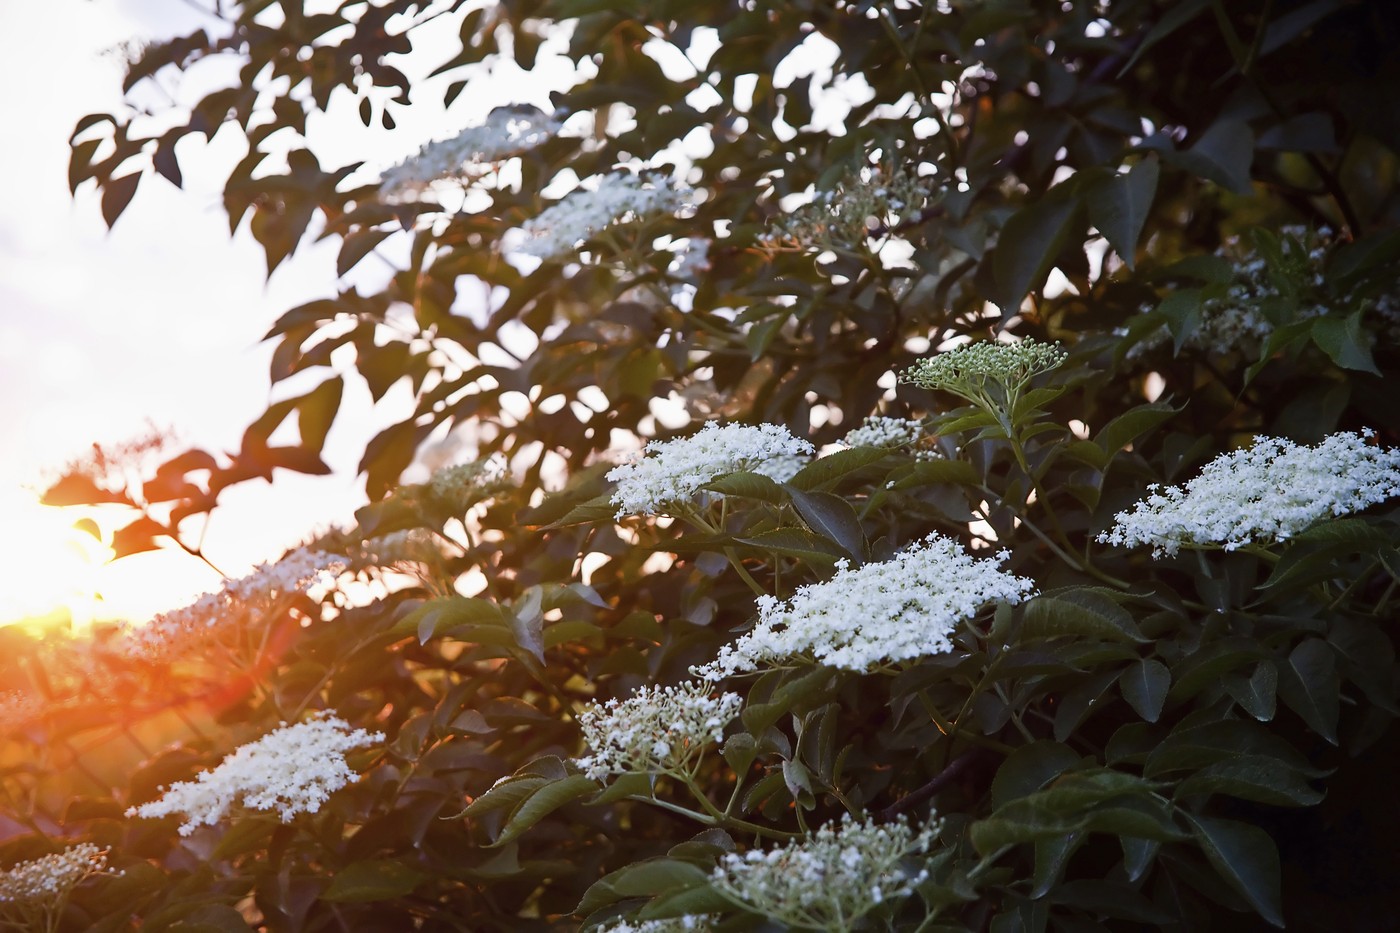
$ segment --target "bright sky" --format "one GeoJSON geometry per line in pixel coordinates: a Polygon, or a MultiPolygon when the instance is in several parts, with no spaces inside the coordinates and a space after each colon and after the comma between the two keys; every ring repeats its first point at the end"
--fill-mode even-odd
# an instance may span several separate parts
{"type": "MultiPolygon", "coordinates": [[[[32,489],[92,443],[125,441],[156,427],[173,430],[181,442],[211,449],[231,450],[268,399],[267,367],[272,349],[259,340],[284,309],[335,292],[334,244],[301,251],[265,284],[262,251],[244,231],[230,241],[219,194],[220,171],[243,154],[231,136],[208,148],[192,138],[179,147],[186,184],[182,192],[158,177],[147,178],[112,232],[105,229],[94,192],[83,188],[75,201],[66,190],[67,139],[80,116],[120,106],[121,64],[103,51],[131,38],[160,38],[210,24],[182,0],[48,0],[0,3],[0,82],[8,89],[4,112],[8,145],[0,148],[0,176],[8,181],[0,207],[0,395],[8,401],[0,415],[0,623],[66,604],[76,617],[148,617],[217,584],[218,577],[199,561],[173,552],[139,555],[105,566],[98,542],[70,526],[79,516],[37,506],[32,489]]],[[[227,492],[207,534],[205,550],[224,571],[237,576],[319,528],[348,519],[365,498],[353,470],[366,439],[406,409],[402,396],[371,412],[366,391],[351,382],[343,414],[330,436],[325,456],[337,475],[314,478],[279,472],[274,484],[246,484],[227,492]]],[[[312,123],[324,165],[364,159],[372,166],[387,167],[428,139],[449,135],[500,103],[523,100],[547,107],[547,91],[505,68],[461,96],[447,115],[440,108],[442,88],[457,75],[415,84],[415,107],[397,113],[396,131],[366,130],[351,113],[345,124],[312,123]]],[[[568,81],[563,63],[551,70],[554,85],[568,81]]],[[[425,72],[446,54],[420,62],[425,72]]]]}

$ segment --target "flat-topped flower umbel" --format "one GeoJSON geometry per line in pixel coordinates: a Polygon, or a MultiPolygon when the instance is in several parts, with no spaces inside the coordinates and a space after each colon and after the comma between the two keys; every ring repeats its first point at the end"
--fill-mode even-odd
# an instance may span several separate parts
{"type": "Polygon", "coordinates": [[[562,126],[557,119],[531,106],[511,106],[494,108],[482,125],[465,128],[454,137],[427,143],[417,153],[383,173],[380,188],[381,197],[391,200],[418,193],[436,181],[450,178],[469,177],[472,171],[484,169],[507,158],[524,153],[556,135],[562,126]]]}
{"type": "Polygon", "coordinates": [[[995,560],[972,558],[956,541],[933,534],[888,561],[869,563],[853,570],[840,561],[837,573],[827,581],[803,586],[786,603],[769,596],[759,598],[760,619],[754,628],[733,644],[722,647],[716,660],[695,669],[696,675],[711,681],[786,661],[808,658],[829,666],[854,671],[948,651],[956,625],[995,601],[1018,603],[1033,592],[1034,582],[998,571],[997,565],[1009,555],[1002,551],[995,560]]]}
{"type": "Polygon", "coordinates": [[[678,188],[667,178],[655,173],[636,174],[617,172],[602,177],[594,189],[577,189],[521,226],[528,238],[516,248],[521,252],[547,261],[571,252],[583,241],[614,223],[674,211],[686,202],[686,192],[678,188]]]}
{"type": "Polygon", "coordinates": [[[1100,542],[1124,547],[1151,544],[1154,556],[1175,555],[1181,547],[1218,547],[1228,551],[1252,545],[1267,545],[1288,539],[1325,518],[1350,514],[1400,494],[1400,450],[1383,448],[1367,442],[1375,432],[1333,434],[1314,447],[1300,446],[1281,438],[1258,437],[1253,447],[1224,454],[1209,462],[1197,477],[1181,487],[1148,487],[1151,494],[1128,511],[1118,512],[1113,527],[1097,536],[1100,542]]]}
{"type": "Polygon", "coordinates": [[[1019,391],[1035,376],[1053,369],[1065,362],[1068,354],[1056,344],[1045,344],[1030,337],[1014,343],[987,341],[970,344],[921,359],[902,374],[902,381],[924,388],[947,391],[987,408],[1010,407],[1019,391]]]}
{"type": "Polygon", "coordinates": [[[126,815],[153,818],[179,813],[187,818],[179,829],[181,835],[191,835],[199,825],[213,825],[225,817],[235,805],[276,812],[283,823],[300,813],[316,813],[332,793],[357,779],[344,758],[347,752],[382,742],[384,735],[351,728],[343,719],[330,715],[280,728],[232,752],[215,770],[202,772],[194,782],[179,782],[169,787],[160,799],[129,809],[126,815]]]}
{"type": "Polygon", "coordinates": [[[771,424],[754,426],[738,424],[722,426],[715,422],[706,422],[700,431],[690,437],[647,444],[645,457],[612,469],[605,477],[618,485],[610,500],[618,506],[617,518],[630,514],[663,514],[678,505],[688,507],[702,486],[727,473],[745,471],[760,473],[780,482],[791,479],[815,450],[811,444],[792,435],[786,428],[771,424]]]}
{"type": "Polygon", "coordinates": [[[269,611],[283,599],[316,586],[330,586],[347,567],[346,557],[303,546],[291,551],[278,561],[260,564],[247,576],[226,581],[222,589],[205,594],[187,606],[157,616],[145,624],[125,627],[119,649],[128,656],[153,661],[168,660],[190,651],[196,651],[241,625],[246,625],[250,618],[269,611]]]}
{"type": "Polygon", "coordinates": [[[880,825],[871,820],[854,820],[848,815],[839,822],[825,824],[812,835],[767,851],[754,849],[743,854],[727,853],[712,874],[709,883],[727,899],[792,929],[821,930],[855,929],[854,922],[883,903],[907,897],[927,876],[927,870],[915,866],[934,841],[940,824],[933,820],[918,831],[902,821],[880,825]]]}
{"type": "Polygon", "coordinates": [[[722,740],[725,726],[739,714],[743,702],[737,694],[727,693],[715,697],[709,684],[688,682],[673,687],[643,687],[625,700],[615,700],[583,710],[578,719],[584,738],[595,753],[576,762],[590,778],[601,779],[617,773],[661,773],[688,774],[706,748],[722,740]]]}

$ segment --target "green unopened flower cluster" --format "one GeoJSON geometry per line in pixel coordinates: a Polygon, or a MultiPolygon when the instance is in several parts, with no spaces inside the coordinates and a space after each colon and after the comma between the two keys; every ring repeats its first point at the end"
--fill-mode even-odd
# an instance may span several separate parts
{"type": "Polygon", "coordinates": [[[889,172],[877,167],[867,167],[846,175],[830,190],[817,192],[812,201],[785,215],[778,223],[778,227],[760,239],[760,244],[775,251],[804,250],[814,248],[846,248],[863,243],[882,228],[886,230],[919,215],[929,199],[927,181],[901,171],[889,172]]]}
{"type": "Polygon", "coordinates": [[[0,873],[0,928],[47,931],[56,929],[72,890],[85,880],[96,875],[107,874],[107,850],[90,843],[82,843],[70,847],[61,852],[22,862],[0,873]]]}
{"type": "Polygon", "coordinates": [[[856,929],[858,920],[883,904],[906,898],[929,874],[918,865],[939,831],[939,823],[931,822],[918,831],[904,822],[878,824],[871,820],[854,820],[847,815],[841,822],[827,824],[808,837],[771,850],[726,855],[711,876],[711,885],[728,899],[789,929],[831,931],[856,929]]]}
{"type": "Polygon", "coordinates": [[[1030,337],[1015,343],[1005,343],[986,341],[967,345],[920,360],[902,374],[903,381],[928,389],[944,390],[978,403],[993,388],[999,388],[1004,398],[1018,391],[1035,376],[1058,367],[1068,356],[1057,344],[1046,344],[1030,337]]]}
{"type": "Polygon", "coordinates": [[[401,486],[395,491],[395,495],[445,517],[462,517],[472,507],[489,499],[512,486],[512,480],[503,463],[497,459],[488,458],[441,468],[435,472],[426,483],[401,486]]]}

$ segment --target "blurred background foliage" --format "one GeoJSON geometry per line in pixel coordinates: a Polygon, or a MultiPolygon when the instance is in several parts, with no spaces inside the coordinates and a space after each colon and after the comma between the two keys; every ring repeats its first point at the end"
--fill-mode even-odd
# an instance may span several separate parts
{"type": "Polygon", "coordinates": [[[4,653],[4,864],[91,839],[124,874],[88,880],[70,897],[62,928],[539,930],[724,910],[724,929],[764,929],[765,919],[717,899],[707,880],[718,855],[855,812],[945,821],[918,894],[866,917],[869,928],[1020,930],[1289,928],[1377,930],[1393,925],[1397,679],[1391,599],[1400,571],[1394,510],[1330,522],[1275,548],[1154,557],[1094,540],[1153,483],[1182,483],[1214,456],[1264,434],[1306,441],[1365,427],[1398,444],[1400,22],[1385,4],[1342,0],[858,3],[532,1],[331,3],[220,2],[217,27],[146,47],[129,63],[127,90],[228,59],[239,78],[188,108],[92,115],[74,129],[70,183],[97,186],[110,224],[145,184],[181,183],[182,138],[241,133],[248,153],[227,178],[223,208],[265,247],[269,274],[310,238],[338,238],[341,292],[287,311],[272,330],[274,399],[233,451],[184,451],[134,471],[79,464],[48,491],[51,504],[115,503],[131,510],[114,549],[199,548],[194,529],[228,486],[286,469],[317,474],[346,380],[413,388],[415,412],[371,441],[360,464],[372,504],[315,544],[347,559],[337,584],[276,600],[240,622],[243,648],[151,662],[118,650],[119,630],[71,640],[7,628],[4,653]],[[756,596],[827,578],[838,560],[882,560],[933,530],[1010,554],[1005,569],[1035,580],[1042,595],[1018,607],[987,607],[944,653],[869,674],[801,664],[737,682],[746,710],[690,786],[621,777],[604,790],[569,763],[586,752],[575,719],[585,704],[680,680],[753,622],[756,596]],[[460,37],[436,65],[454,98],[503,57],[529,70],[546,42],[578,63],[579,82],[552,100],[564,129],[528,151],[407,197],[391,197],[357,165],[322,164],[313,116],[343,110],[389,127],[417,93],[400,68],[426,27],[446,20],[460,37]],[[715,533],[656,518],[614,520],[605,471],[644,440],[693,434],[703,419],[780,424],[822,448],[875,414],[925,419],[928,446],[830,452],[785,485],[731,475],[715,533]],[[287,825],[255,810],[191,835],[122,814],[273,728],[322,708],[389,738],[354,761],[363,779],[287,825]],[[1000,335],[1060,342],[1070,355],[997,435],[952,395],[896,381],[896,374],[939,349],[1000,335]],[[518,229],[573,185],[620,168],[654,170],[688,191],[685,207],[610,225],[560,257],[521,260],[518,229]],[[404,471],[451,431],[480,467],[435,483],[404,484],[404,471]],[[694,792],[730,808],[685,812],[694,792]],[[355,270],[381,260],[395,271],[379,280],[355,270]]]}

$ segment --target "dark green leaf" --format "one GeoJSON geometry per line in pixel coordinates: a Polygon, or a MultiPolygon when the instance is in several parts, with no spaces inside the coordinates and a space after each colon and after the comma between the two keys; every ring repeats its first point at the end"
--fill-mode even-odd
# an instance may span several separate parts
{"type": "Polygon", "coordinates": [[[1118,73],[1120,78],[1130,70],[1137,60],[1156,44],[1179,30],[1209,7],[1211,0],[1184,0],[1167,8],[1163,15],[1156,21],[1118,73]]]}
{"type": "Polygon", "coordinates": [[[1077,228],[1078,204],[1075,200],[1056,196],[1052,193],[1049,197],[1022,209],[1008,219],[1001,232],[992,256],[993,274],[997,289],[992,298],[1006,316],[1014,314],[1027,294],[1041,286],[1057,258],[1077,228]]]}
{"type": "Polygon", "coordinates": [[[409,894],[427,879],[427,875],[397,860],[387,859],[357,861],[336,872],[329,888],[322,896],[323,900],[342,903],[359,903],[395,899],[409,894]]]}
{"type": "Polygon", "coordinates": [[[1076,686],[1061,697],[1054,719],[1053,733],[1057,741],[1064,742],[1068,740],[1083,721],[1100,705],[1108,688],[1119,675],[1116,670],[1106,670],[1081,678],[1076,686]]]}
{"type": "Polygon", "coordinates": [[[220,839],[211,856],[217,859],[229,859],[266,849],[277,824],[267,819],[251,818],[236,820],[220,839]]]}
{"type": "Polygon", "coordinates": [[[787,485],[792,488],[804,491],[816,490],[830,486],[851,473],[884,459],[890,455],[890,451],[882,448],[866,447],[856,447],[831,453],[810,462],[795,474],[787,485]]]}
{"type": "Polygon", "coordinates": [[[1227,692],[1250,715],[1262,722],[1270,721],[1275,714],[1278,677],[1277,668],[1272,661],[1265,660],[1260,662],[1251,676],[1247,678],[1236,675],[1227,676],[1224,681],[1227,692]]]}
{"type": "Polygon", "coordinates": [[[1302,718],[1307,725],[1334,745],[1338,744],[1337,724],[1340,713],[1340,684],[1334,651],[1323,639],[1311,638],[1300,643],[1289,655],[1287,661],[1279,667],[1278,694],[1285,704],[1302,718]]]}
{"type": "Polygon", "coordinates": [[[705,484],[700,488],[727,496],[755,499],[773,504],[784,504],[787,500],[787,494],[783,488],[770,478],[762,474],[747,472],[738,472],[725,475],[705,484]]]}
{"type": "Polygon", "coordinates": [[[1181,411],[1163,403],[1152,403],[1135,407],[1113,419],[1098,432],[1093,441],[1100,447],[1104,454],[1110,457],[1177,414],[1181,411]]]}
{"type": "Polygon", "coordinates": [[[475,799],[464,809],[452,818],[475,817],[490,811],[513,808],[533,794],[537,790],[551,782],[547,777],[529,775],[512,777],[496,784],[475,799]]]}
{"type": "Polygon", "coordinates": [[[1061,879],[1071,857],[1083,842],[1086,834],[1077,832],[1037,840],[1034,844],[1034,866],[1030,897],[1035,898],[1044,897],[1061,879]]]}
{"type": "Polygon", "coordinates": [[[1283,924],[1279,855],[1272,838],[1260,828],[1245,823],[1196,815],[1188,815],[1194,837],[1212,866],[1269,923],[1282,929],[1283,924]]]}
{"type": "Polygon", "coordinates": [[[1077,590],[1059,593],[1055,596],[1039,596],[1025,604],[1020,632],[1021,639],[1071,636],[1090,637],[1119,642],[1147,642],[1129,613],[1112,600],[1091,590],[1077,590]]]}
{"type": "Polygon", "coordinates": [[[1130,882],[1137,882],[1151,866],[1161,845],[1158,840],[1121,836],[1120,841],[1124,854],[1123,861],[1124,873],[1130,882]]]}
{"type": "Polygon", "coordinates": [[[1181,726],[1155,745],[1143,765],[1143,775],[1152,779],[1173,772],[1194,770],[1240,755],[1254,755],[1272,758],[1280,762],[1280,766],[1313,777],[1328,773],[1311,768],[1306,758],[1286,740],[1256,722],[1248,720],[1226,720],[1191,726],[1181,726]]]}
{"type": "Polygon", "coordinates": [[[800,528],[778,528],[747,538],[738,539],[738,543],[763,550],[799,559],[820,567],[828,567],[847,556],[842,548],[822,537],[800,528]]]}
{"type": "Polygon", "coordinates": [[[923,486],[945,484],[972,485],[978,481],[976,470],[970,463],[962,460],[935,460],[916,463],[909,468],[907,473],[901,471],[894,474],[901,477],[895,481],[895,488],[913,488],[923,486]]]}
{"type": "Polygon", "coordinates": [[[582,774],[574,774],[560,780],[543,784],[519,804],[511,814],[492,846],[500,846],[511,842],[552,812],[567,804],[586,796],[595,795],[600,788],[596,781],[582,774]]]}
{"type": "Polygon", "coordinates": [[[395,624],[392,634],[402,637],[411,633],[418,635],[421,644],[439,634],[461,625],[498,626],[509,626],[509,619],[498,605],[486,599],[453,596],[431,601],[417,608],[395,624]]]}
{"type": "Polygon", "coordinates": [[[1147,722],[1156,722],[1164,706],[1171,681],[1171,675],[1167,666],[1154,659],[1144,659],[1126,669],[1119,679],[1120,690],[1125,700],[1147,722]]]}
{"type": "Polygon", "coordinates": [[[637,863],[610,876],[610,883],[616,892],[625,896],[651,896],[667,894],[683,888],[688,888],[706,883],[709,875],[691,862],[673,859],[663,858],[637,863]]]}
{"type": "Polygon", "coordinates": [[[1036,792],[1052,779],[1077,765],[1082,757],[1066,745],[1046,740],[1040,740],[1017,748],[1008,755],[999,768],[991,786],[991,800],[994,808],[1013,800],[1036,792]]]}
{"type": "Polygon", "coordinates": [[[1311,335],[1315,343],[1341,368],[1369,373],[1378,376],[1382,375],[1375,363],[1370,346],[1371,338],[1362,325],[1362,311],[1358,311],[1344,318],[1328,315],[1315,318],[1312,323],[1311,335]]]}
{"type": "Polygon", "coordinates": [[[1250,171],[1254,152],[1254,134],[1246,122],[1226,117],[1217,120],[1188,151],[1176,154],[1176,161],[1185,168],[1238,194],[1250,194],[1252,190],[1250,171]]]}
{"type": "Polygon", "coordinates": [[[1135,267],[1136,247],[1155,195],[1159,173],[1157,157],[1149,153],[1126,174],[1118,174],[1090,186],[1085,194],[1090,223],[1102,233],[1131,270],[1135,267]]]}
{"type": "Polygon", "coordinates": [[[1297,152],[1335,153],[1338,148],[1334,129],[1331,118],[1326,113],[1314,112],[1294,116],[1272,127],[1260,135],[1257,145],[1261,149],[1297,152]]]}
{"type": "Polygon", "coordinates": [[[669,893],[661,893],[639,911],[638,916],[640,920],[647,920],[693,916],[724,912],[733,909],[733,904],[707,883],[691,885],[669,893]]]}
{"type": "Polygon", "coordinates": [[[1219,793],[1276,806],[1309,806],[1322,801],[1323,794],[1313,789],[1299,773],[1285,766],[1276,758],[1266,756],[1241,754],[1227,758],[1203,768],[1183,780],[1175,792],[1178,798],[1219,793]]]}
{"type": "Polygon", "coordinates": [[[1345,280],[1357,276],[1361,276],[1400,259],[1400,231],[1385,230],[1338,247],[1332,256],[1328,269],[1329,277],[1339,280],[1345,280]]]}
{"type": "Polygon", "coordinates": [[[794,507],[810,529],[842,547],[856,563],[863,561],[866,548],[864,534],[855,510],[846,499],[826,492],[806,492],[792,487],[789,491],[794,507]]]}

